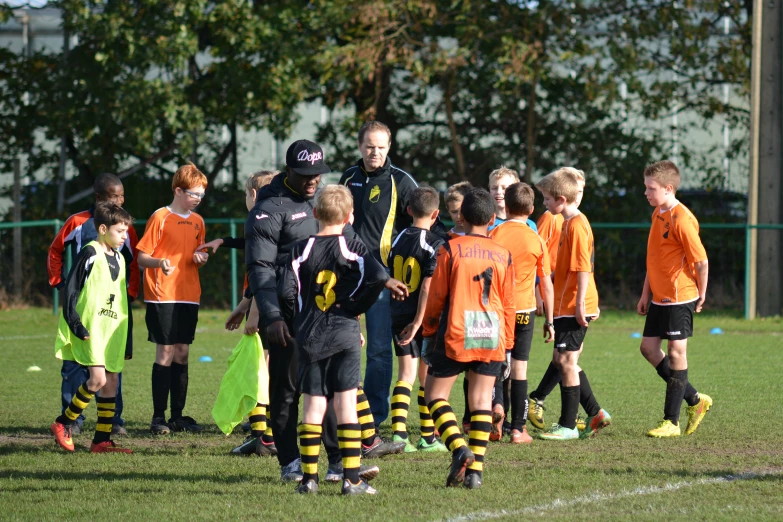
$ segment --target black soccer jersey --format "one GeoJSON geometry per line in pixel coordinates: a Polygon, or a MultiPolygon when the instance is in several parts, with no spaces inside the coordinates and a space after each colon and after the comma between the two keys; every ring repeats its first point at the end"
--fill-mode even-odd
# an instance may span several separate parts
{"type": "Polygon", "coordinates": [[[282,299],[281,303],[294,309],[294,327],[301,362],[307,363],[323,359],[347,348],[355,346],[360,342],[360,328],[357,316],[365,312],[377,299],[389,277],[384,269],[372,256],[361,240],[347,238],[341,235],[313,236],[294,245],[291,250],[291,259],[281,279],[279,293],[282,299]]]}
{"type": "Polygon", "coordinates": [[[444,242],[442,238],[428,230],[416,227],[409,227],[402,231],[393,242],[387,263],[392,273],[392,277],[405,283],[408,288],[409,296],[403,301],[392,300],[391,305],[391,315],[396,318],[407,317],[413,318],[417,312],[421,284],[424,279],[433,275],[436,263],[436,253],[444,242]]]}

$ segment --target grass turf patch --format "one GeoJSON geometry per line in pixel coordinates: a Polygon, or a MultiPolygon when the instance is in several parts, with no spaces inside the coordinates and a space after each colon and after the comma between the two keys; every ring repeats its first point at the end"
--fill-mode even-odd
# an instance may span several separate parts
{"type": "MultiPolygon", "coordinates": [[[[714,398],[715,405],[695,435],[667,440],[648,439],[644,434],[662,418],[665,385],[638,352],[639,340],[630,336],[642,329],[643,319],[633,314],[607,312],[590,327],[580,364],[588,374],[597,399],[613,416],[613,424],[591,440],[562,443],[538,440],[526,447],[490,442],[482,490],[445,489],[449,454],[408,454],[377,460],[382,472],[372,484],[381,492],[377,498],[341,498],[338,486],[323,483],[317,497],[296,496],[293,485],[281,483],[276,459],[231,457],[227,453],[244,439],[240,431],[226,438],[213,426],[210,414],[227,359],[240,336],[221,329],[227,312],[202,311],[190,359],[190,388],[186,413],[209,427],[206,433],[154,437],[147,432],[151,414],[150,375],[155,346],[147,342],[142,310],[135,308],[134,359],[127,362],[123,376],[126,426],[131,434],[119,442],[135,450],[133,455],[92,455],[87,452],[96,416],[94,405],[87,408],[84,434],[75,437],[77,453],[66,454],[56,446],[47,428],[59,411],[60,362],[52,356],[57,319],[44,309],[0,311],[0,327],[4,367],[0,375],[0,502],[4,519],[51,519],[116,516],[125,518],[210,519],[348,520],[518,519],[539,516],[557,520],[578,517],[618,519],[780,519],[782,512],[783,449],[780,445],[783,388],[779,377],[783,324],[779,318],[749,322],[728,315],[698,314],[695,335],[689,343],[689,377],[696,388],[714,398]],[[200,356],[209,354],[214,363],[198,363],[200,356]],[[713,326],[722,328],[723,335],[709,335],[713,326]],[[25,371],[36,364],[41,372],[25,371]]],[[[551,345],[545,345],[536,334],[529,367],[530,390],[534,390],[551,356],[551,345]]],[[[559,414],[559,390],[547,399],[546,422],[555,422],[559,414]]],[[[450,399],[459,418],[464,408],[459,380],[450,399]]],[[[408,420],[413,441],[418,439],[418,415],[414,404],[408,420]]],[[[391,436],[388,420],[382,427],[385,436],[391,436]]],[[[320,472],[326,471],[326,459],[322,454],[320,472]]]]}

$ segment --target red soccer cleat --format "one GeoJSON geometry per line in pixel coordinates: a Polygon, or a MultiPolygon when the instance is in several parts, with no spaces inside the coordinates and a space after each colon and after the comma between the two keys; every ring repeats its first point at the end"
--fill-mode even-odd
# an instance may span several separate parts
{"type": "Polygon", "coordinates": [[[74,452],[75,448],[72,439],[71,426],[56,421],[51,424],[50,429],[53,434],[58,445],[67,451],[74,452]]]}
{"type": "Polygon", "coordinates": [[[92,443],[90,449],[90,453],[118,453],[131,454],[132,450],[128,448],[119,447],[111,440],[98,443],[92,443]]]}

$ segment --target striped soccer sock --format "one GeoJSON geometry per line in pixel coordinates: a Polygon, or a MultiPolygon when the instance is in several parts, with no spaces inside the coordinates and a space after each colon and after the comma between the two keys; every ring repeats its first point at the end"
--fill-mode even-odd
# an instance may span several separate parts
{"type": "Polygon", "coordinates": [[[429,403],[429,409],[433,419],[435,427],[439,432],[444,443],[452,453],[459,448],[466,445],[466,443],[461,433],[457,423],[456,417],[448,401],[441,399],[437,399],[429,403]]]}
{"type": "Polygon", "coordinates": [[[250,411],[249,420],[251,427],[251,435],[254,437],[261,437],[266,429],[267,427],[266,406],[259,403],[250,411]]]}
{"type": "Polygon", "coordinates": [[[392,424],[393,433],[403,439],[408,439],[407,426],[407,418],[410,406],[412,384],[399,380],[395,385],[393,391],[391,404],[392,424]]]}
{"type": "Polygon", "coordinates": [[[479,410],[472,412],[469,439],[469,447],[475,456],[475,461],[467,468],[479,472],[483,471],[483,464],[492,425],[492,411],[487,411],[479,410]]]}
{"type": "Polygon", "coordinates": [[[97,444],[101,442],[109,441],[111,437],[112,423],[116,407],[115,397],[101,397],[96,397],[97,413],[98,414],[95,434],[93,439],[93,443],[97,444]]]}
{"type": "Polygon", "coordinates": [[[302,483],[313,479],[317,484],[318,480],[318,460],[320,452],[320,448],[322,429],[321,425],[301,423],[298,428],[300,444],[300,451],[303,476],[302,483]]]}
{"type": "Polygon", "coordinates": [[[83,383],[73,397],[69,405],[66,409],[63,416],[57,419],[67,425],[73,424],[82,413],[96,394],[96,392],[91,391],[87,388],[86,383],[83,383]]]}
{"type": "Polygon", "coordinates": [[[352,484],[356,484],[360,481],[359,474],[361,455],[361,428],[359,423],[352,423],[350,424],[341,424],[337,426],[338,438],[338,443],[342,459],[344,479],[349,480],[352,484]]]}
{"type": "Polygon", "coordinates": [[[420,428],[421,438],[424,439],[427,444],[432,444],[435,440],[435,426],[425,399],[424,388],[420,387],[418,393],[418,408],[420,419],[420,428]]]}
{"type": "Polygon", "coordinates": [[[374,443],[376,436],[376,430],[374,422],[374,418],[371,412],[369,403],[366,395],[361,388],[358,388],[357,393],[357,414],[359,425],[360,423],[362,445],[370,446],[374,443]]]}

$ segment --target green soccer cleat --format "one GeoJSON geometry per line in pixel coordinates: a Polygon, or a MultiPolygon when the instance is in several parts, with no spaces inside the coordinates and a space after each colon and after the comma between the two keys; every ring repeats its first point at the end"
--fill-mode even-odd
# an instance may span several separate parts
{"type": "Polygon", "coordinates": [[[580,415],[577,415],[576,422],[576,427],[577,429],[580,433],[584,431],[586,426],[586,422],[585,418],[580,415]]]}
{"type": "Polygon", "coordinates": [[[681,431],[679,425],[675,425],[669,420],[663,420],[656,429],[651,430],[646,434],[650,437],[659,438],[675,437],[681,435],[681,431]]]}
{"type": "Polygon", "coordinates": [[[688,422],[685,433],[686,435],[690,435],[696,430],[707,413],[713,405],[713,400],[708,395],[700,393],[699,396],[699,403],[693,406],[688,406],[688,422]]]}
{"type": "Polygon", "coordinates": [[[555,423],[548,430],[539,434],[539,438],[546,440],[564,441],[569,440],[574,440],[579,438],[579,432],[576,428],[570,429],[555,423]]]}
{"type": "Polygon", "coordinates": [[[416,447],[411,443],[409,438],[403,438],[398,435],[393,435],[392,442],[395,443],[404,443],[405,445],[402,453],[413,453],[417,451],[416,447]]]}
{"type": "Polygon", "coordinates": [[[534,427],[543,430],[545,429],[544,418],[544,400],[538,400],[533,398],[529,398],[528,415],[528,420],[532,423],[534,427]]]}
{"type": "Polygon", "coordinates": [[[417,450],[423,452],[449,452],[448,448],[437,438],[434,439],[432,443],[428,443],[424,438],[420,438],[416,446],[417,450]]]}
{"type": "Polygon", "coordinates": [[[598,414],[587,418],[584,429],[580,431],[580,439],[586,439],[592,437],[601,429],[610,425],[611,423],[611,416],[605,409],[601,409],[598,414]]]}

